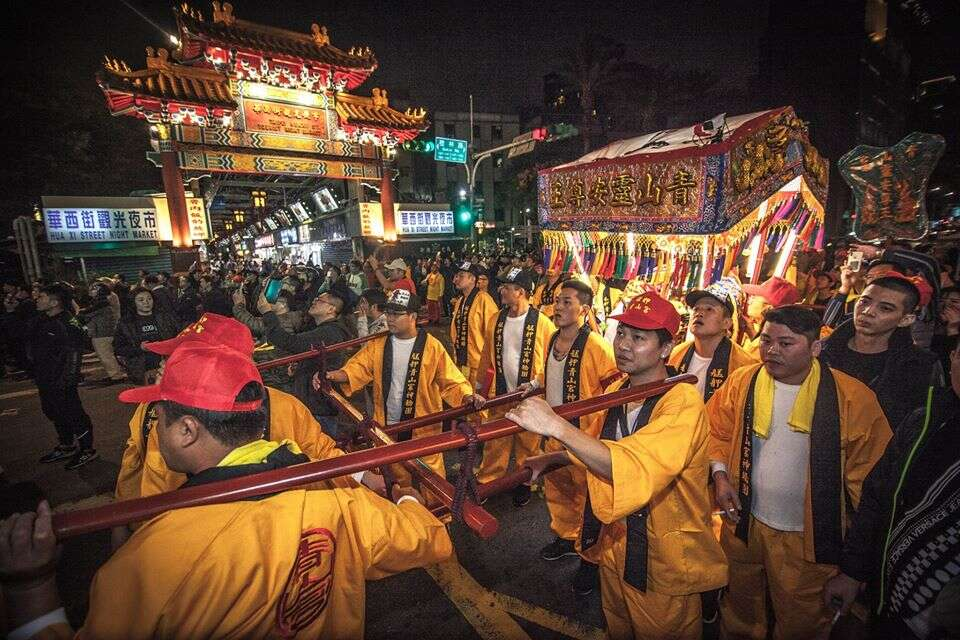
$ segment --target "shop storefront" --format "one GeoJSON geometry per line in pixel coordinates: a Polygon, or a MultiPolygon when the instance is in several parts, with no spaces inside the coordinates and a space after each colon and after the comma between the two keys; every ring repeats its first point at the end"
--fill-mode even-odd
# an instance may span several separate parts
{"type": "MultiPolygon", "coordinates": [[[[173,272],[187,269],[190,264],[180,264],[179,254],[171,248],[173,235],[165,197],[95,197],[43,196],[42,201],[46,242],[41,251],[65,262],[67,266],[72,264],[78,276],[87,279],[104,275],[123,274],[132,282],[140,270],[173,272]]],[[[191,243],[203,243],[208,237],[208,224],[202,199],[189,197],[188,208],[191,213],[191,243]]]]}

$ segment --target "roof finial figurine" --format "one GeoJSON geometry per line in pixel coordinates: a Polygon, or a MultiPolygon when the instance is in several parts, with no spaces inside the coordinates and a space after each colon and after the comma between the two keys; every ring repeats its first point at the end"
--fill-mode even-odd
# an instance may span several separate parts
{"type": "Polygon", "coordinates": [[[388,107],[388,102],[387,91],[384,89],[375,88],[371,90],[372,98],[372,102],[375,107],[388,107]]]}
{"type": "Polygon", "coordinates": [[[318,25],[316,22],[311,25],[312,36],[314,41],[317,46],[326,46],[330,45],[330,40],[327,27],[318,25]]]}
{"type": "Polygon", "coordinates": [[[227,2],[223,2],[222,4],[216,0],[213,0],[213,19],[215,23],[222,23],[228,26],[233,25],[236,19],[233,15],[233,7],[231,3],[227,2]]]}

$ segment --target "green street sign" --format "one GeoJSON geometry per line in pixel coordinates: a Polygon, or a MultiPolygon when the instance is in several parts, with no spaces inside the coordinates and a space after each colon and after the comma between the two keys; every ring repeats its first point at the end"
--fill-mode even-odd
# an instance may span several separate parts
{"type": "Polygon", "coordinates": [[[465,164],[467,160],[468,143],[466,140],[437,137],[435,140],[434,156],[436,161],[440,161],[461,164],[465,164]]]}

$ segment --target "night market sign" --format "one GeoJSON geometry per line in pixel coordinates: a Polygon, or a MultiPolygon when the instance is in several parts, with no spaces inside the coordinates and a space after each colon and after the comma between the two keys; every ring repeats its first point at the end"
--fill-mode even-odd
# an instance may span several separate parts
{"type": "Polygon", "coordinates": [[[802,174],[819,202],[825,202],[829,167],[809,142],[806,128],[789,107],[765,113],[741,125],[723,142],[654,153],[642,153],[569,165],[541,171],[538,178],[539,220],[544,229],[670,234],[674,233],[709,234],[725,231],[742,219],[791,180],[802,174]]]}
{"type": "MultiPolygon", "coordinates": [[[[137,197],[128,198],[43,196],[42,200],[44,225],[48,243],[74,243],[115,241],[172,241],[172,231],[165,198],[137,197]]],[[[191,212],[191,231],[195,240],[207,237],[206,213],[201,198],[187,198],[188,208],[191,212]]]]}

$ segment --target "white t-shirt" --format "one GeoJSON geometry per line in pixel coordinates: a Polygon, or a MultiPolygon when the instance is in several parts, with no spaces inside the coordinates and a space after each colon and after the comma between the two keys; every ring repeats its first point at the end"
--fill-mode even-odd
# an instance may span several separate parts
{"type": "Polygon", "coordinates": [[[416,338],[399,339],[395,336],[391,336],[392,358],[392,366],[390,390],[386,402],[386,408],[387,412],[386,421],[388,425],[399,422],[402,416],[404,388],[410,359],[416,338]]]}
{"type": "Polygon", "coordinates": [[[507,316],[504,324],[502,358],[503,373],[507,387],[506,392],[513,392],[517,386],[524,326],[530,310],[526,314],[515,317],[507,316]]]}
{"type": "Polygon", "coordinates": [[[563,388],[564,389],[563,379],[565,364],[568,356],[565,356],[563,360],[557,360],[552,353],[548,357],[545,375],[546,385],[545,394],[545,398],[550,406],[561,406],[564,402],[563,388]]]}
{"type": "Polygon", "coordinates": [[[704,394],[706,381],[709,371],[709,366],[712,358],[705,358],[696,353],[695,347],[691,345],[690,349],[693,350],[692,356],[687,373],[697,376],[697,381],[696,386],[701,396],[704,394]]]}
{"type": "Polygon", "coordinates": [[[809,465],[810,435],[792,429],[787,422],[800,389],[800,385],[790,385],[774,381],[773,415],[767,439],[753,435],[753,455],[755,463],[751,475],[752,498],[751,512],[755,518],[778,531],[804,531],[804,509],[809,465]]]}
{"type": "MultiPolygon", "coordinates": [[[[629,403],[626,408],[626,426],[628,430],[633,429],[641,409],[642,409],[644,402],[642,401],[634,403],[629,403]]],[[[627,433],[623,433],[623,424],[621,421],[618,425],[615,439],[618,441],[631,434],[627,433]]]]}

